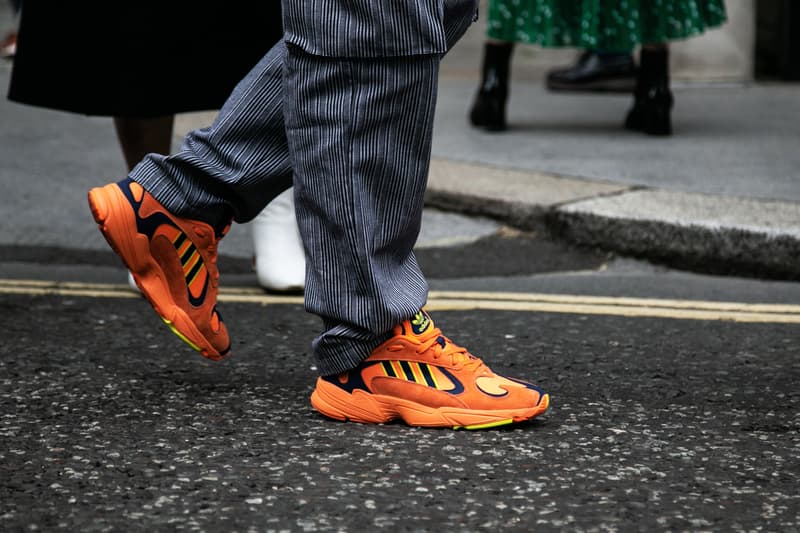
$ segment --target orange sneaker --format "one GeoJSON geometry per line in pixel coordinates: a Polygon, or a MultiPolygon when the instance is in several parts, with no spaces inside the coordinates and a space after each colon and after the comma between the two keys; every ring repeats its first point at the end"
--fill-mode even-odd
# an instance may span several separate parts
{"type": "Polygon", "coordinates": [[[316,410],[330,418],[367,423],[384,423],[397,419],[414,426],[484,429],[528,420],[545,412],[549,405],[549,395],[534,385],[495,374],[480,360],[442,335],[425,312],[421,311],[412,319],[405,321],[394,328],[394,336],[376,348],[369,357],[355,369],[338,375],[319,378],[310,401],[316,410]]]}
{"type": "Polygon", "coordinates": [[[231,351],[227,330],[216,308],[219,274],[216,266],[218,241],[227,229],[219,236],[208,223],[176,217],[170,213],[137,183],[128,178],[120,182],[93,189],[87,194],[91,211],[105,238],[131,272],[139,288],[158,314],[176,335],[207,358],[219,361],[231,351]]]}

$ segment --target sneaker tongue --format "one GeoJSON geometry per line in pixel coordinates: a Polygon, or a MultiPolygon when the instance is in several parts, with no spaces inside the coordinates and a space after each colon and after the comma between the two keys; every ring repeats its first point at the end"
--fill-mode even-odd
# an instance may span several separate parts
{"type": "Polygon", "coordinates": [[[435,337],[438,343],[445,352],[449,354],[453,363],[458,363],[463,364],[473,362],[477,362],[474,364],[481,364],[480,359],[474,357],[468,354],[465,349],[459,347],[452,344],[448,344],[447,340],[435,326],[430,316],[425,311],[421,310],[410,319],[404,321],[397,325],[394,330],[395,335],[400,335],[408,337],[413,337],[423,343],[435,337]]]}
{"type": "Polygon", "coordinates": [[[421,340],[425,340],[436,333],[433,321],[425,311],[420,310],[416,315],[410,319],[402,322],[395,327],[395,334],[400,335],[415,337],[421,340]]]}

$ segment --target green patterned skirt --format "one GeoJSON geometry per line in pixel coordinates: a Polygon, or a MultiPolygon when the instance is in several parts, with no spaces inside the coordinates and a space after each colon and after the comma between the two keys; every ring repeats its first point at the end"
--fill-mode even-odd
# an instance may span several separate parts
{"type": "Polygon", "coordinates": [[[572,47],[608,51],[631,51],[636,45],[662,43],[704,33],[706,29],[721,25],[727,19],[723,0],[489,0],[487,37],[502,41],[535,44],[545,47],[572,47]]]}

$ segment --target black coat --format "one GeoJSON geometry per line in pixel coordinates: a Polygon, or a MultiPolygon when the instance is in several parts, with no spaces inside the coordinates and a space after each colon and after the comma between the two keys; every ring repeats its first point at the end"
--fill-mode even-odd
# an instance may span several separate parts
{"type": "Polygon", "coordinates": [[[194,111],[219,109],[236,84],[282,36],[280,0],[229,0],[217,3],[180,0],[140,0],[129,2],[98,0],[71,1],[25,0],[20,16],[18,44],[7,98],[16,102],[92,115],[144,117],[194,111]]]}

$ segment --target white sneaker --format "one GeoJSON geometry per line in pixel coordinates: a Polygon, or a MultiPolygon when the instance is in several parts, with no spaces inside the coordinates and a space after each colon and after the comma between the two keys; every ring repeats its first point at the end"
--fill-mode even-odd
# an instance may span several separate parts
{"type": "Polygon", "coordinates": [[[141,291],[136,283],[132,273],[128,270],[128,284],[131,289],[137,292],[141,292],[141,291]]]}
{"type": "Polygon", "coordinates": [[[293,189],[291,188],[278,196],[257,215],[252,223],[255,257],[255,268],[259,284],[262,288],[272,291],[288,292],[303,291],[305,284],[305,255],[296,220],[293,189]]]}

